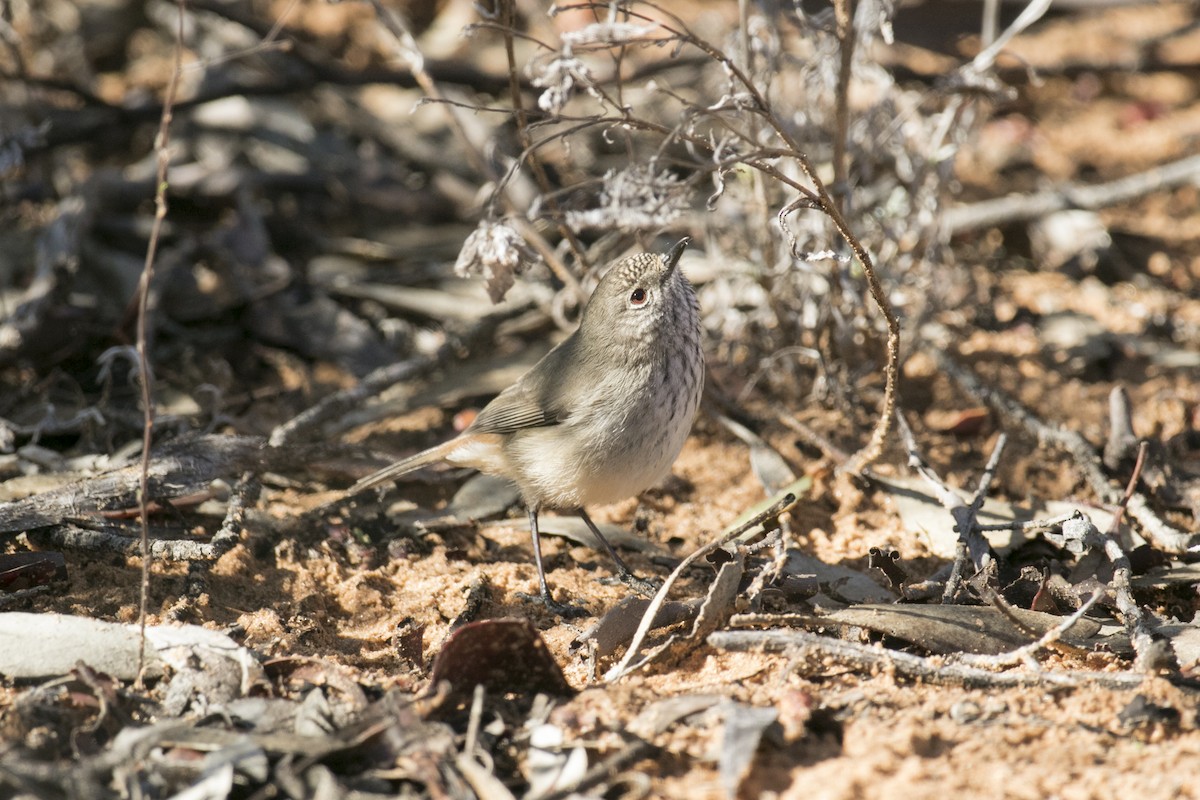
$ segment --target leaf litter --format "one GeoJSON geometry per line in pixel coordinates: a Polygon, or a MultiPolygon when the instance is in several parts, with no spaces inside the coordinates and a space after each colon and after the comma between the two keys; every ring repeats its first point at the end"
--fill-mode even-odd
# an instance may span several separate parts
{"type": "MultiPolygon", "coordinates": [[[[964,326],[958,302],[924,308],[935,322],[956,327],[955,355],[989,385],[1050,425],[1036,431],[1011,418],[1014,404],[978,398],[925,350],[906,361],[903,409],[915,416],[925,460],[948,486],[974,486],[1000,429],[1012,435],[979,520],[990,524],[1035,504],[1040,520],[1081,510],[1077,535],[1059,520],[983,559],[994,565],[956,583],[967,605],[862,605],[942,593],[963,532],[938,505],[892,512],[889,499],[916,490],[897,448],[859,484],[836,474],[874,407],[870,325],[827,298],[855,286],[814,251],[830,247],[829,231],[802,214],[789,218],[791,247],[814,250],[802,267],[746,278],[703,265],[706,320],[720,335],[711,364],[715,386],[742,397],[733,426],[703,417],[667,485],[603,511],[600,522],[655,544],[625,551],[640,574],[662,576],[790,489],[798,503],[730,545],[730,555],[685,569],[645,634],[662,658],[603,685],[650,606],[614,584],[585,535],[546,540],[552,580],[599,619],[587,634],[522,600],[532,581],[527,529],[510,520],[512,492],[445,473],[416,476],[400,508],[337,495],[375,460],[413,451],[454,430],[451,414],[480,400],[462,376],[440,387],[430,373],[454,374],[463,351],[493,348],[505,366],[573,313],[569,300],[535,291],[555,266],[493,254],[475,264],[510,304],[495,310],[435,288],[425,296],[387,293],[377,254],[387,250],[413,281],[444,276],[456,253],[325,238],[320,249],[355,253],[354,267],[378,277],[345,290],[291,273],[320,225],[353,229],[345,217],[301,192],[302,225],[231,186],[233,151],[272,186],[341,185],[350,213],[370,218],[386,207],[433,223],[468,195],[452,168],[426,184],[415,171],[380,192],[374,161],[280,102],[236,123],[257,133],[248,148],[208,106],[207,150],[172,181],[192,207],[164,255],[161,429],[179,436],[155,451],[153,625],[165,665],[133,682],[136,473],[117,462],[64,481],[61,450],[103,450],[137,431],[122,350],[106,351],[104,397],[92,397],[69,368],[120,322],[121,303],[91,285],[96,262],[128,282],[144,170],[90,184],[57,204],[34,279],[23,285],[0,342],[11,388],[0,438],[20,446],[4,469],[49,482],[4,506],[6,561],[42,546],[54,568],[16,579],[9,607],[36,614],[5,638],[45,672],[10,673],[0,690],[0,781],[21,796],[228,796],[270,791],[295,796],[568,796],[571,792],[689,797],[784,796],[1187,796],[1196,746],[1194,586],[1186,534],[1195,527],[1197,396],[1189,359],[1200,326],[1194,241],[1129,241],[1164,221],[1194,223],[1195,189],[1181,188],[1083,220],[1110,233],[1075,253],[1031,228],[1028,270],[994,267],[1025,231],[1012,224],[956,241],[984,311],[964,326]],[[1079,429],[1098,453],[1111,386],[1128,387],[1133,429],[1167,455],[1143,469],[1167,561],[1134,562],[1135,543],[1094,509],[1107,493],[1089,481],[1077,450],[1041,446],[1050,426],[1079,429]],[[322,399],[395,379],[417,389],[413,397],[344,425],[322,399]],[[814,370],[776,355],[774,333],[794,319],[821,333],[803,341],[838,356],[814,370]],[[59,663],[46,659],[54,612],[82,624],[59,663]],[[66,307],[91,335],[64,335],[53,301],[83,295],[95,301],[66,307]],[[805,300],[781,310],[763,286],[791,281],[805,300]],[[902,570],[894,585],[867,564],[872,548],[902,570]],[[781,407],[816,437],[771,424],[781,407]],[[423,328],[411,318],[436,307],[444,328],[423,328]],[[301,246],[277,255],[282,225],[301,246]],[[1135,617],[1154,629],[1149,646],[1139,640],[1135,617]],[[239,336],[221,339],[220,327],[240,318],[239,336]],[[212,207],[229,217],[212,235],[212,207]]],[[[1159,160],[1174,158],[1181,118],[1151,74],[1101,84],[1054,74],[1026,102],[1075,112],[1076,119],[995,118],[991,134],[1012,136],[1010,158],[965,193],[992,197],[1043,174],[1081,182],[1139,160],[1135,153],[1085,156],[1098,118],[1164,144],[1159,160]]],[[[595,174],[637,179],[568,197],[564,219],[620,227],[679,218],[684,184],[674,171],[608,163],[601,147],[595,174]]],[[[861,220],[904,292],[944,299],[959,283],[920,273],[939,248],[921,232],[890,230],[884,217],[861,220]]],[[[1127,8],[1085,18],[1124,41],[1149,18],[1161,64],[1186,51],[1186,10],[1173,6],[1140,17],[1127,8]]],[[[337,5],[303,17],[302,27],[339,29],[364,62],[379,61],[374,36],[348,23],[357,11],[337,5]]],[[[602,81],[588,66],[559,72],[573,82],[546,103],[603,102],[602,81]]],[[[379,137],[411,164],[436,164],[420,137],[379,137]]],[[[713,204],[756,201],[718,169],[713,204]]],[[[918,187],[923,176],[896,139],[880,147],[918,187]]],[[[711,231],[713,257],[746,223],[740,214],[711,231]]],[[[360,105],[338,101],[319,111],[363,124],[360,105]]],[[[660,36],[661,26],[609,22],[595,29],[660,36]]],[[[1031,33],[1070,43],[1073,18],[1031,33]]],[[[780,43],[763,28],[745,46],[768,56],[780,43]]],[[[154,46],[127,78],[154,82],[154,46]]],[[[890,194],[896,204],[929,202],[920,190],[890,194]]],[[[1118,457],[1107,483],[1128,480],[1130,466],[1118,457]]],[[[897,132],[924,119],[890,110],[897,132]]],[[[89,3],[87,26],[113,12],[89,3]]],[[[965,151],[964,167],[997,154],[965,151]]],[[[338,74],[307,49],[327,81],[338,74]]],[[[380,147],[368,125],[356,141],[380,147]]]]}

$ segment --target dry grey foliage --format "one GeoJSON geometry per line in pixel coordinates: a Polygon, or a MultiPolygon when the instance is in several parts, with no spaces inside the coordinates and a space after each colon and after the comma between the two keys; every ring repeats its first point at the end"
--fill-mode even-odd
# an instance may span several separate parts
{"type": "MultiPolygon", "coordinates": [[[[521,159],[540,159],[562,167],[564,187],[553,193],[554,204],[537,201],[529,208],[530,221],[561,221],[578,234],[604,230],[646,235],[675,224],[703,230],[708,254],[730,266],[708,280],[700,295],[717,357],[733,362],[766,358],[799,338],[821,346],[833,362],[856,364],[880,342],[880,319],[867,308],[853,261],[828,217],[814,211],[786,211],[808,183],[795,161],[794,145],[818,164],[828,159],[836,132],[839,41],[829,14],[810,16],[791,10],[749,7],[743,28],[708,38],[656,3],[569,4],[554,10],[594,13],[596,21],[539,41],[546,29],[518,33],[536,44],[523,69],[537,90],[542,117],[531,117],[532,146],[521,159]]],[[[869,43],[889,39],[893,3],[874,0],[857,4],[853,72],[857,98],[868,98],[845,134],[852,172],[848,186],[833,186],[849,226],[876,262],[884,265],[905,317],[919,318],[943,285],[931,279],[946,257],[937,224],[946,193],[945,177],[959,144],[971,136],[970,115],[957,108],[952,123],[928,93],[904,88],[870,58],[869,43]]],[[[773,371],[781,387],[806,371],[804,365],[785,360],[773,371]]]]}
{"type": "Polygon", "coordinates": [[[684,215],[688,208],[689,193],[684,182],[670,173],[658,170],[652,164],[635,165],[619,170],[608,170],[603,177],[597,207],[584,210],[573,210],[566,213],[566,221],[575,231],[583,232],[588,230],[633,232],[666,228],[684,215]]]}

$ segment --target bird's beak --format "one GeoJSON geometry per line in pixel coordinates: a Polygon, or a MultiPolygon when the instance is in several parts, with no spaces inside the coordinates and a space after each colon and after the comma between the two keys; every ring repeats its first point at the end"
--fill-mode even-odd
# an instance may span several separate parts
{"type": "Polygon", "coordinates": [[[690,243],[690,237],[684,237],[672,247],[670,251],[663,256],[664,262],[668,276],[672,273],[677,266],[684,251],[690,243]]]}

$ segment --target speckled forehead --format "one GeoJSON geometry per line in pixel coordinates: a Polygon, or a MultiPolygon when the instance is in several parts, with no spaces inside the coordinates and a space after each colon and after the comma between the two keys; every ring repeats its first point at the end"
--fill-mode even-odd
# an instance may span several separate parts
{"type": "Polygon", "coordinates": [[[634,283],[646,276],[662,270],[664,264],[661,256],[655,254],[644,253],[629,257],[613,268],[614,277],[623,283],[630,284],[634,283]]]}

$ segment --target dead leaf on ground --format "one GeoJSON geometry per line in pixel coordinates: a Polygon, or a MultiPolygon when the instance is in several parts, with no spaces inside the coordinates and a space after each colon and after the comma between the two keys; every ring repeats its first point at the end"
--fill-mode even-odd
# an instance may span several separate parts
{"type": "Polygon", "coordinates": [[[569,697],[575,693],[550,653],[539,633],[528,620],[510,618],[479,621],[466,624],[452,634],[436,657],[430,680],[435,687],[444,680],[450,685],[453,696],[469,697],[476,685],[482,685],[490,692],[523,694],[530,697],[538,693],[569,697]]]}

